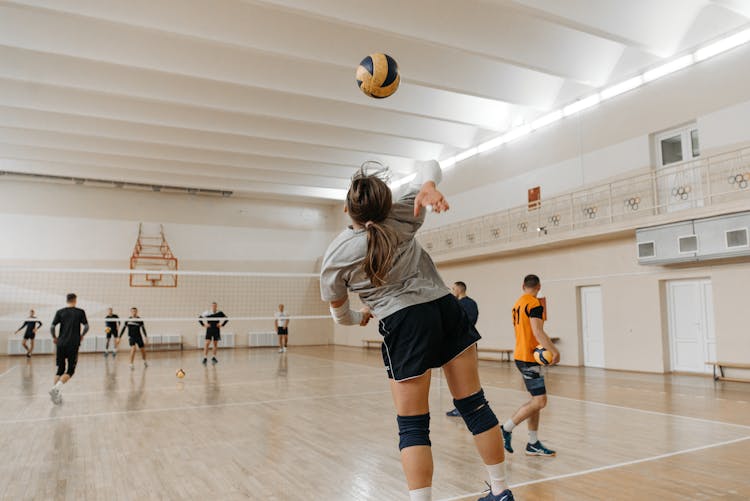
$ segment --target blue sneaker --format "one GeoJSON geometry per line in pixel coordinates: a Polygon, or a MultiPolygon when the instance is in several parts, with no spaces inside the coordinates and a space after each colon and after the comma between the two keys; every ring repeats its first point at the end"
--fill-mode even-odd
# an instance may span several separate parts
{"type": "Polygon", "coordinates": [[[538,440],[535,444],[528,443],[525,450],[526,455],[531,456],[545,456],[552,457],[556,456],[556,451],[551,450],[547,448],[538,440]]]}
{"type": "Polygon", "coordinates": [[[452,417],[460,417],[460,415],[459,411],[455,408],[451,410],[447,412],[446,411],[446,415],[452,417]]]}
{"type": "Polygon", "coordinates": [[[479,501],[514,501],[514,497],[510,489],[506,489],[497,495],[493,495],[491,491],[485,496],[477,500],[479,501]]]}
{"type": "Polygon", "coordinates": [[[512,454],[514,452],[511,443],[512,436],[512,432],[507,432],[501,424],[501,430],[503,438],[504,446],[504,447],[507,452],[512,454]]]}

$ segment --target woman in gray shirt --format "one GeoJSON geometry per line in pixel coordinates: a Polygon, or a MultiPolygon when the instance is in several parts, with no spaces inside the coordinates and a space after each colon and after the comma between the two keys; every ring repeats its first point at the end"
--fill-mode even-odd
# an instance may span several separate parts
{"type": "Polygon", "coordinates": [[[361,171],[353,178],[346,200],[346,211],[353,221],[331,244],[325,254],[321,271],[321,296],[329,303],[334,320],[341,325],[366,325],[372,316],[378,319],[380,332],[384,339],[382,351],[396,409],[400,440],[401,459],[412,501],[430,501],[433,467],[429,435],[429,392],[431,368],[443,368],[456,407],[474,436],[476,445],[489,473],[491,490],[481,501],[513,501],[505,479],[503,446],[498,421],[485,398],[479,379],[476,344],[480,336],[471,326],[466,314],[440,277],[432,260],[414,238],[424,219],[425,209],[441,212],[450,207],[436,187],[442,177],[439,164],[435,161],[420,163],[416,181],[394,202],[390,187],[378,176],[361,171]],[[348,292],[356,292],[367,308],[357,312],[350,309],[348,292]]]}

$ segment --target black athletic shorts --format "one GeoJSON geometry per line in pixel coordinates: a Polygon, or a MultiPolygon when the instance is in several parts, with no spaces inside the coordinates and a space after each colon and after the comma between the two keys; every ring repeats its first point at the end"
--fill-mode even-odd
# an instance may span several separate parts
{"type": "Polygon", "coordinates": [[[106,338],[109,339],[113,337],[117,338],[118,334],[116,329],[110,329],[109,333],[108,331],[107,333],[105,329],[106,338]]]}
{"type": "Polygon", "coordinates": [[[138,334],[137,336],[129,336],[129,344],[131,347],[135,345],[136,345],[140,348],[144,348],[144,341],[142,335],[138,334]]]}
{"type": "Polygon", "coordinates": [[[213,340],[217,341],[221,340],[221,337],[220,332],[218,329],[214,331],[213,330],[211,331],[207,330],[206,332],[205,339],[208,340],[213,340]]]}
{"type": "Polygon", "coordinates": [[[532,396],[546,395],[546,390],[544,376],[542,372],[542,366],[534,362],[528,362],[517,360],[514,361],[518,369],[522,374],[526,388],[532,396]]]}
{"type": "Polygon", "coordinates": [[[76,369],[78,355],[79,345],[72,345],[68,344],[62,345],[58,344],[56,348],[56,354],[57,376],[61,376],[66,373],[72,377],[76,369]]]}
{"type": "Polygon", "coordinates": [[[288,328],[286,327],[278,327],[277,330],[277,334],[280,335],[288,335],[288,328]]]}
{"type": "Polygon", "coordinates": [[[24,335],[24,339],[31,339],[31,340],[35,339],[35,335],[37,335],[33,332],[29,333],[25,333],[24,335]]]}
{"type": "Polygon", "coordinates": [[[407,307],[382,319],[379,324],[379,330],[384,339],[381,350],[388,377],[400,381],[421,376],[430,369],[441,367],[475,344],[481,337],[471,324],[465,312],[453,295],[449,294],[441,298],[430,302],[407,307]]]}

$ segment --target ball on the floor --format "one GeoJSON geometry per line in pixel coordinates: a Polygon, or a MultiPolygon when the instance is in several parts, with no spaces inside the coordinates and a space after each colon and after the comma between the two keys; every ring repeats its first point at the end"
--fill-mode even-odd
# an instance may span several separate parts
{"type": "Polygon", "coordinates": [[[552,361],[553,357],[552,353],[547,350],[542,346],[538,345],[534,350],[533,355],[536,362],[542,365],[549,365],[552,361]]]}
{"type": "Polygon", "coordinates": [[[186,374],[184,370],[182,369],[178,369],[176,372],[176,377],[180,379],[184,378],[186,374]]]}
{"type": "Polygon", "coordinates": [[[392,57],[382,53],[374,53],[364,58],[360,63],[356,71],[356,80],[359,87],[362,92],[367,95],[374,98],[385,98],[391,96],[398,89],[400,82],[400,76],[398,70],[398,65],[392,57]]]}

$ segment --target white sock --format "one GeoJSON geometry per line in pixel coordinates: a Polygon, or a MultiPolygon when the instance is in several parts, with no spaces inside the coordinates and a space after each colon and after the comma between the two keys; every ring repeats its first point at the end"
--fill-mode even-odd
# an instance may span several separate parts
{"type": "Polygon", "coordinates": [[[431,487],[426,487],[418,489],[409,491],[410,501],[432,501],[431,487]]]}
{"type": "Polygon", "coordinates": [[[498,495],[505,490],[509,488],[505,476],[505,468],[504,461],[495,465],[485,465],[489,475],[491,491],[493,495],[498,495]]]}
{"type": "Polygon", "coordinates": [[[503,424],[503,429],[507,432],[512,432],[516,425],[515,424],[512,420],[513,419],[510,419],[503,424]]]}
{"type": "Polygon", "coordinates": [[[529,430],[529,443],[531,444],[535,444],[538,440],[537,431],[535,430],[529,430]]]}
{"type": "Polygon", "coordinates": [[[57,383],[55,383],[54,387],[61,391],[63,384],[63,383],[60,379],[57,383]]]}

